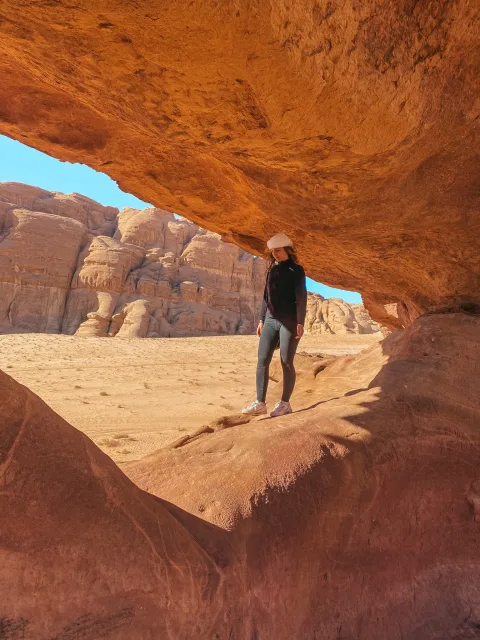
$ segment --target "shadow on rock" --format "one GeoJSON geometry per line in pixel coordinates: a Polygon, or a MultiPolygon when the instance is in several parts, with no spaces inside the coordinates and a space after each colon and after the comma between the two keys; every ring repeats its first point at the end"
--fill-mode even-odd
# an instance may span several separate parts
{"type": "Polygon", "coordinates": [[[206,439],[194,434],[188,445],[163,450],[123,467],[126,475],[86,437],[65,422],[32,393],[0,373],[0,472],[1,546],[0,617],[4,629],[19,629],[27,640],[100,636],[114,640],[233,638],[408,640],[476,637],[480,620],[479,506],[480,413],[477,370],[480,357],[480,318],[446,314],[425,316],[357,356],[340,357],[298,389],[306,409],[270,422],[267,429],[247,416],[221,418],[206,439]],[[317,401],[307,411],[307,392],[312,387],[317,401]]]}

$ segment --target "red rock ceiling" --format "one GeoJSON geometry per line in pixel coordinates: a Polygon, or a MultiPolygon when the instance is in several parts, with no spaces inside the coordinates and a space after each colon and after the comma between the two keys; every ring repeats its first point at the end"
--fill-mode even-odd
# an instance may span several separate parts
{"type": "Polygon", "coordinates": [[[479,9],[476,0],[403,1],[384,3],[375,0],[349,1],[278,0],[274,2],[194,0],[187,2],[81,0],[42,2],[4,0],[0,8],[0,132],[64,160],[85,163],[117,180],[122,188],[158,206],[178,212],[248,249],[259,251],[267,237],[279,229],[293,235],[309,276],[329,284],[361,291],[377,318],[386,310],[377,305],[403,301],[402,316],[404,322],[426,311],[480,302],[479,143],[480,85],[479,9]]]}

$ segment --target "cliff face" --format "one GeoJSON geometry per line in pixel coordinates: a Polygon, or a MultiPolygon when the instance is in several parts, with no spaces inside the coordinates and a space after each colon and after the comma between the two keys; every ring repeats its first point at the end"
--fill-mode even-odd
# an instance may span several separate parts
{"type": "MultiPolygon", "coordinates": [[[[266,273],[266,264],[233,245],[222,242],[218,235],[201,229],[196,225],[159,209],[134,210],[105,207],[79,194],[63,195],[16,183],[0,183],[0,332],[25,331],[74,334],[84,336],[154,337],[211,334],[252,333],[256,327],[266,273]]],[[[361,313],[340,300],[330,301],[310,293],[306,330],[334,333],[350,332],[361,333],[371,330],[368,321],[359,320],[361,313]]]]}
{"type": "Polygon", "coordinates": [[[234,245],[223,243],[217,235],[159,209],[152,208],[141,211],[106,207],[77,194],[67,195],[47,192],[27,185],[5,183],[0,186],[1,233],[0,238],[0,331],[21,330],[99,336],[113,335],[136,337],[252,332],[263,292],[265,264],[234,245]]]}
{"type": "Polygon", "coordinates": [[[381,326],[372,320],[363,305],[359,304],[350,304],[339,298],[332,298],[326,299],[318,294],[309,293],[307,305],[307,312],[305,324],[305,330],[312,333],[341,334],[354,333],[363,334],[381,331],[381,326]]]}

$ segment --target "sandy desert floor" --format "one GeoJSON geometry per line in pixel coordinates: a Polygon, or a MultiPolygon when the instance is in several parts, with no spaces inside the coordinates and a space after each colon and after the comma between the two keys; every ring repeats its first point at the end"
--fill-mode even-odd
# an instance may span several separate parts
{"type": "MultiPolygon", "coordinates": [[[[227,336],[171,339],[142,339],[77,338],[61,335],[21,334],[0,336],[0,368],[33,391],[70,423],[85,433],[119,464],[142,457],[195,429],[224,415],[237,412],[255,397],[254,384],[258,338],[254,336],[227,336]]],[[[367,335],[305,335],[297,352],[326,355],[341,355],[359,352],[381,339],[381,334],[367,335]]],[[[280,394],[280,387],[271,382],[269,390],[269,406],[273,407],[280,394]]],[[[291,404],[295,410],[295,394],[291,404]]]]}

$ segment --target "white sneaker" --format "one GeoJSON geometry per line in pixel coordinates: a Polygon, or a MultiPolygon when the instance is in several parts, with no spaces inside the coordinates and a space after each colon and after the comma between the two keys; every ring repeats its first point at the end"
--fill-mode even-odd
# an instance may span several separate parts
{"type": "Polygon", "coordinates": [[[254,401],[242,410],[242,414],[257,415],[267,414],[267,407],[264,402],[254,401]]]}
{"type": "Polygon", "coordinates": [[[275,406],[273,410],[270,414],[271,417],[276,417],[292,413],[292,409],[290,404],[289,402],[279,401],[275,406]]]}

